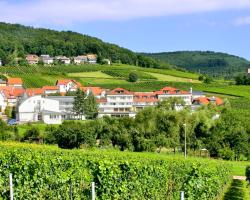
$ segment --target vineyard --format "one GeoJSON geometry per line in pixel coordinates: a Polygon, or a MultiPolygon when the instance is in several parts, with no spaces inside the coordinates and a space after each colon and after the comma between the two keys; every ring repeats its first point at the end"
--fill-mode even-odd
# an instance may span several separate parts
{"type": "Polygon", "coordinates": [[[4,143],[0,142],[0,194],[3,199],[9,199],[8,174],[13,173],[14,199],[69,199],[69,192],[71,187],[73,199],[90,199],[90,185],[93,180],[96,184],[96,193],[97,199],[180,199],[180,191],[184,191],[187,198],[192,200],[208,200],[215,199],[230,178],[229,166],[224,162],[201,159],[191,159],[185,160],[180,157],[169,157],[165,155],[159,155],[151,153],[125,153],[113,151],[81,150],[60,150],[55,147],[53,147],[15,143],[4,143]]]}
{"type": "Polygon", "coordinates": [[[133,72],[133,73],[137,74],[138,78],[141,79],[153,79],[157,80],[156,79],[155,77],[151,75],[141,71],[127,70],[103,70],[102,72],[109,75],[115,77],[126,78],[130,75],[129,74],[133,72]]]}

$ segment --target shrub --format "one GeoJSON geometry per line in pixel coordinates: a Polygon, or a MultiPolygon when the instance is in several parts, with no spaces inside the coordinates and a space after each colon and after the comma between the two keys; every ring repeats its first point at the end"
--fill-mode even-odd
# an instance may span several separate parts
{"type": "Polygon", "coordinates": [[[250,185],[250,166],[249,164],[246,168],[246,173],[245,171],[246,179],[249,183],[250,185]]]}
{"type": "Polygon", "coordinates": [[[129,82],[136,82],[138,79],[138,77],[136,73],[132,72],[129,74],[129,82]]]}

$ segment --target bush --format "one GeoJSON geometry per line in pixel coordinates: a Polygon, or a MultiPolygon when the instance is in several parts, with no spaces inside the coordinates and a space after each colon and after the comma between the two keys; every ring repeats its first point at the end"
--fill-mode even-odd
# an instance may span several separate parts
{"type": "Polygon", "coordinates": [[[249,183],[250,185],[250,166],[249,164],[246,168],[246,173],[245,171],[246,179],[249,183]]]}
{"type": "Polygon", "coordinates": [[[138,79],[138,77],[136,73],[132,72],[129,74],[129,82],[136,82],[138,79]]]}
{"type": "Polygon", "coordinates": [[[32,127],[26,131],[23,138],[22,137],[22,141],[28,140],[31,141],[38,140],[40,135],[40,130],[36,127],[32,127]]]}

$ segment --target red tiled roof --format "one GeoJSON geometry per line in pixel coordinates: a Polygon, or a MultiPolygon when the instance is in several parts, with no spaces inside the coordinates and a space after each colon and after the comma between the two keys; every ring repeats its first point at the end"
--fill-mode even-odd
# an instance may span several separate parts
{"type": "Polygon", "coordinates": [[[7,80],[7,84],[10,85],[22,85],[23,83],[22,79],[20,78],[8,78],[7,80]]]}
{"type": "Polygon", "coordinates": [[[70,82],[72,82],[76,84],[78,86],[76,87],[81,87],[82,86],[81,83],[78,82],[74,80],[66,79],[60,79],[62,80],[57,80],[56,85],[66,85],[70,82]]]}
{"type": "Polygon", "coordinates": [[[56,85],[65,85],[72,81],[73,80],[63,79],[61,80],[57,80],[56,85]]]}
{"type": "Polygon", "coordinates": [[[12,86],[1,86],[0,89],[0,91],[2,91],[6,97],[7,98],[15,98],[23,95],[25,91],[23,88],[16,88],[12,86]]]}
{"type": "Polygon", "coordinates": [[[145,93],[135,92],[134,95],[134,102],[158,102],[157,95],[156,97],[155,93],[151,92],[145,93]]]}
{"type": "Polygon", "coordinates": [[[42,95],[44,93],[44,89],[40,88],[28,88],[30,89],[26,89],[26,91],[25,91],[28,96],[38,95],[42,95]]]}
{"type": "Polygon", "coordinates": [[[43,86],[42,89],[45,90],[59,90],[59,87],[57,86],[43,86]]]}
{"type": "Polygon", "coordinates": [[[26,60],[29,61],[38,61],[39,59],[40,58],[36,55],[30,54],[26,56],[26,60]]]}
{"type": "Polygon", "coordinates": [[[100,87],[81,87],[82,90],[86,92],[88,90],[92,90],[90,91],[94,94],[92,95],[98,96],[96,95],[101,95],[101,93],[105,90],[100,87]]]}
{"type": "Polygon", "coordinates": [[[224,103],[222,99],[218,97],[210,97],[212,98],[208,97],[199,97],[195,99],[194,98],[193,102],[198,102],[198,103],[203,105],[207,105],[211,102],[215,102],[216,105],[222,105],[224,103]]]}
{"type": "Polygon", "coordinates": [[[157,95],[170,94],[174,95],[172,94],[189,94],[189,92],[180,90],[172,87],[166,87],[162,88],[160,91],[156,91],[155,94],[157,95]]]}
{"type": "Polygon", "coordinates": [[[117,88],[113,90],[109,92],[108,91],[108,95],[133,95],[134,93],[129,91],[122,88],[117,88]]]}

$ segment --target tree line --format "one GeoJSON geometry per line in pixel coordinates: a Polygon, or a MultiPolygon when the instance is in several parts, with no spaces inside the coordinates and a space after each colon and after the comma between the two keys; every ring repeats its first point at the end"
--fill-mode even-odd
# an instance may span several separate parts
{"type": "Polygon", "coordinates": [[[98,60],[101,61],[105,58],[109,59],[113,62],[133,65],[137,65],[143,67],[165,68],[169,68],[170,64],[162,63],[152,58],[140,55],[129,50],[114,44],[106,43],[97,38],[69,31],[55,31],[47,29],[37,29],[16,24],[12,24],[0,23],[0,59],[2,59],[3,64],[7,66],[27,65],[24,58],[26,54],[35,54],[37,55],[48,54],[52,56],[63,55],[69,57],[71,57],[89,53],[93,53],[98,55],[98,60]]]}
{"type": "Polygon", "coordinates": [[[184,151],[185,130],[186,128],[186,139],[188,152],[198,152],[202,149],[207,149],[211,157],[217,157],[229,160],[241,160],[250,159],[250,130],[244,121],[240,116],[236,116],[228,104],[218,107],[211,104],[200,108],[192,113],[188,107],[180,111],[175,111],[176,99],[170,99],[161,103],[156,107],[149,107],[144,109],[137,114],[135,118],[124,117],[120,118],[105,117],[101,119],[97,119],[88,121],[66,121],[58,127],[48,125],[44,134],[35,126],[31,126],[22,137],[18,132],[18,128],[14,127],[8,127],[8,129],[14,129],[7,132],[2,130],[7,130],[6,125],[2,122],[1,140],[11,139],[22,141],[32,141],[32,138],[41,138],[45,143],[52,144],[57,144],[59,147],[68,149],[88,147],[103,148],[117,148],[123,151],[133,151],[137,152],[148,151],[155,151],[160,152],[167,149],[175,153],[184,151]]]}

